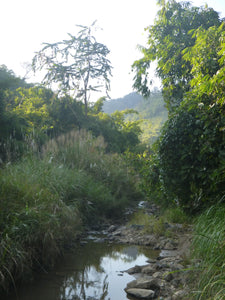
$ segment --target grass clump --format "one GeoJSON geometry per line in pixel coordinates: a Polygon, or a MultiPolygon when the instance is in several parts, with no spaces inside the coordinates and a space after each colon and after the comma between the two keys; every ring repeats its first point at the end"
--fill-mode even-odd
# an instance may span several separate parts
{"type": "Polygon", "coordinates": [[[115,201],[117,202],[118,208],[122,209],[138,200],[140,201],[143,196],[137,187],[137,180],[131,171],[131,169],[121,155],[113,153],[105,153],[106,146],[103,137],[94,138],[91,133],[84,130],[77,131],[76,129],[70,132],[48,142],[43,149],[43,154],[44,158],[58,164],[66,166],[70,169],[83,171],[90,175],[98,183],[108,188],[115,201]]]}
{"type": "MultiPolygon", "coordinates": [[[[31,159],[26,159],[14,165],[10,165],[0,172],[0,232],[1,238],[0,245],[0,268],[1,272],[0,279],[0,284],[1,288],[6,290],[12,280],[16,281],[29,275],[30,277],[31,270],[40,266],[48,267],[53,265],[56,259],[61,253],[64,247],[72,241],[76,236],[80,229],[80,215],[76,204],[71,205],[67,205],[59,191],[55,187],[54,182],[60,170],[55,166],[48,165],[37,159],[33,158],[31,159]]],[[[61,181],[65,180],[61,178],[61,181]]]]}
{"type": "Polygon", "coordinates": [[[167,222],[173,223],[184,224],[189,222],[189,218],[188,217],[181,208],[177,206],[178,207],[173,207],[166,209],[163,213],[163,215],[167,222]]]}
{"type": "Polygon", "coordinates": [[[163,236],[170,237],[174,234],[172,234],[172,229],[169,228],[167,223],[172,223],[187,224],[188,222],[188,218],[181,208],[177,207],[171,207],[173,208],[169,208],[164,211],[163,210],[159,216],[151,215],[149,215],[144,209],[140,210],[132,215],[132,217],[130,221],[130,224],[134,224],[143,225],[144,227],[143,231],[146,233],[154,234],[158,236],[163,236]]]}
{"type": "Polygon", "coordinates": [[[156,236],[161,236],[165,235],[165,227],[164,218],[162,217],[157,217],[153,215],[149,215],[142,210],[139,211],[133,214],[132,218],[129,223],[132,224],[142,225],[144,226],[143,231],[144,233],[153,234],[158,235],[156,236]]]}
{"type": "Polygon", "coordinates": [[[223,205],[218,206],[216,205],[209,209],[198,218],[195,227],[195,233],[193,243],[194,253],[194,257],[201,260],[200,266],[200,270],[198,270],[198,282],[197,286],[194,286],[194,294],[193,299],[197,299],[208,300],[212,299],[215,300],[220,300],[225,299],[225,229],[225,206],[223,205]]]}

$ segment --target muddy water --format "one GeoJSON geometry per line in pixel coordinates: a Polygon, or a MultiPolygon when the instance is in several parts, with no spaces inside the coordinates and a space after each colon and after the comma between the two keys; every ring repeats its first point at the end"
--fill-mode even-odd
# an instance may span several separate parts
{"type": "Polygon", "coordinates": [[[133,280],[135,277],[122,272],[136,265],[145,265],[148,258],[154,258],[159,254],[155,251],[152,251],[147,248],[135,246],[119,245],[114,245],[106,243],[98,243],[91,241],[82,246],[78,246],[74,251],[66,254],[64,258],[60,261],[52,271],[45,274],[41,274],[32,284],[25,286],[17,291],[17,294],[7,298],[7,300],[95,300],[123,300],[128,299],[124,289],[129,281],[133,280]]]}

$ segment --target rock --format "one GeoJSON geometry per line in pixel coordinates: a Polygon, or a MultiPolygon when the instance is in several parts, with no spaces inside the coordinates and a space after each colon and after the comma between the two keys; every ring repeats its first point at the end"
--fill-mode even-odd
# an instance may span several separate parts
{"type": "Polygon", "coordinates": [[[146,262],[151,263],[156,263],[156,259],[149,258],[146,262]]]}
{"type": "Polygon", "coordinates": [[[165,279],[168,283],[169,282],[174,279],[174,277],[172,273],[166,273],[166,275],[164,275],[163,279],[164,277],[164,281],[165,279]]]}
{"type": "Polygon", "coordinates": [[[116,225],[111,225],[108,229],[108,231],[109,233],[114,231],[118,228],[117,227],[116,225]]]}
{"type": "Polygon", "coordinates": [[[163,278],[163,273],[161,272],[156,272],[151,275],[155,278],[163,278]]]}
{"type": "Polygon", "coordinates": [[[136,280],[134,280],[127,284],[127,286],[125,290],[132,288],[143,289],[148,289],[152,290],[157,291],[160,289],[160,284],[156,278],[147,278],[143,277],[145,278],[139,278],[136,280]]]}
{"type": "Polygon", "coordinates": [[[165,250],[174,250],[176,247],[172,244],[174,243],[168,242],[167,242],[164,247],[165,250]]]}
{"type": "Polygon", "coordinates": [[[155,265],[146,265],[148,266],[143,267],[141,271],[144,275],[145,274],[152,275],[155,271],[156,270],[155,265]]]}
{"type": "Polygon", "coordinates": [[[144,225],[141,225],[134,224],[130,225],[130,228],[136,230],[143,230],[144,229],[144,225]]]}
{"type": "Polygon", "coordinates": [[[131,275],[137,273],[141,273],[142,267],[141,266],[137,266],[137,265],[125,271],[126,272],[131,275]]]}
{"type": "Polygon", "coordinates": [[[155,265],[155,269],[158,270],[166,269],[169,268],[169,264],[161,262],[157,262],[155,265]]]}
{"type": "Polygon", "coordinates": [[[184,268],[184,266],[180,264],[176,263],[172,264],[171,265],[171,269],[174,271],[183,270],[184,268]]]}
{"type": "Polygon", "coordinates": [[[178,291],[177,291],[173,294],[172,299],[173,300],[179,300],[184,299],[185,296],[187,296],[187,292],[184,290],[180,290],[178,291]]]}
{"type": "Polygon", "coordinates": [[[154,247],[157,243],[157,238],[153,235],[147,235],[144,237],[143,238],[142,244],[148,246],[154,247]]]}
{"type": "Polygon", "coordinates": [[[161,250],[161,251],[159,255],[159,259],[165,258],[170,257],[168,258],[174,257],[178,257],[179,253],[177,250],[173,250],[172,248],[172,250],[166,249],[166,250],[165,249],[161,250]]]}
{"type": "Polygon", "coordinates": [[[142,299],[153,299],[155,296],[155,292],[151,290],[135,288],[129,288],[131,289],[126,289],[127,294],[128,294],[137,298],[142,299]]]}

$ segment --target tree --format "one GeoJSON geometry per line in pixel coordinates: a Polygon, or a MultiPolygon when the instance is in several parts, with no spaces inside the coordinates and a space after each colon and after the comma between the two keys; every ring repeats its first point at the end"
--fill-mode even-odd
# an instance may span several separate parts
{"type": "Polygon", "coordinates": [[[89,92],[94,91],[99,91],[99,90],[104,82],[105,86],[106,94],[110,87],[111,66],[110,62],[107,58],[107,56],[110,52],[106,46],[101,43],[97,42],[92,33],[94,29],[95,22],[90,26],[83,26],[79,25],[80,30],[76,36],[69,34],[69,39],[50,44],[45,42],[45,45],[34,57],[32,63],[34,71],[45,69],[46,73],[42,83],[49,84],[55,83],[59,84],[60,91],[64,94],[73,91],[77,99],[83,99],[85,106],[85,113],[87,117],[89,92]]]}
{"type": "Polygon", "coordinates": [[[225,96],[224,87],[225,65],[225,27],[223,23],[219,27],[213,26],[207,29],[199,28],[192,33],[196,39],[195,43],[192,47],[186,48],[183,52],[183,56],[192,66],[191,73],[193,78],[190,82],[190,87],[189,92],[185,94],[182,103],[175,113],[171,114],[170,118],[165,127],[159,143],[159,156],[163,183],[167,193],[172,198],[177,198],[182,206],[190,211],[197,210],[224,199],[225,187],[225,96]]]}
{"type": "Polygon", "coordinates": [[[25,80],[20,78],[15,75],[13,71],[8,69],[5,65],[0,65],[0,89],[2,90],[11,89],[9,90],[14,90],[18,88],[19,87],[29,87],[33,85],[25,82],[25,80]]]}
{"type": "Polygon", "coordinates": [[[144,57],[134,62],[132,69],[135,73],[133,87],[144,96],[149,96],[149,84],[150,84],[148,72],[152,61],[157,61],[157,74],[162,81],[163,87],[163,93],[164,99],[170,112],[180,105],[185,93],[190,90],[190,82],[194,76],[191,73],[192,65],[190,61],[185,60],[182,51],[188,47],[192,47],[195,43],[196,37],[192,31],[200,27],[206,29],[212,26],[217,26],[221,24],[218,13],[212,9],[207,7],[194,7],[188,2],[177,2],[174,0],[158,1],[161,7],[155,20],[154,25],[148,27],[148,46],[140,48],[144,57]]]}

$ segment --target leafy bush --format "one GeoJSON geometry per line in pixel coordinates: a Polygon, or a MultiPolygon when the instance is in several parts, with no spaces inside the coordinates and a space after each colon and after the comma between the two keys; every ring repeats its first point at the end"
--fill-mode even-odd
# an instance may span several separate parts
{"type": "Polygon", "coordinates": [[[224,177],[219,176],[224,170],[224,134],[221,129],[224,121],[219,107],[211,110],[209,112],[195,105],[189,108],[184,104],[168,121],[165,127],[159,142],[159,152],[160,172],[163,180],[163,184],[168,198],[172,200],[176,199],[183,208],[190,212],[196,212],[210,205],[218,200],[224,193],[224,177]]]}

